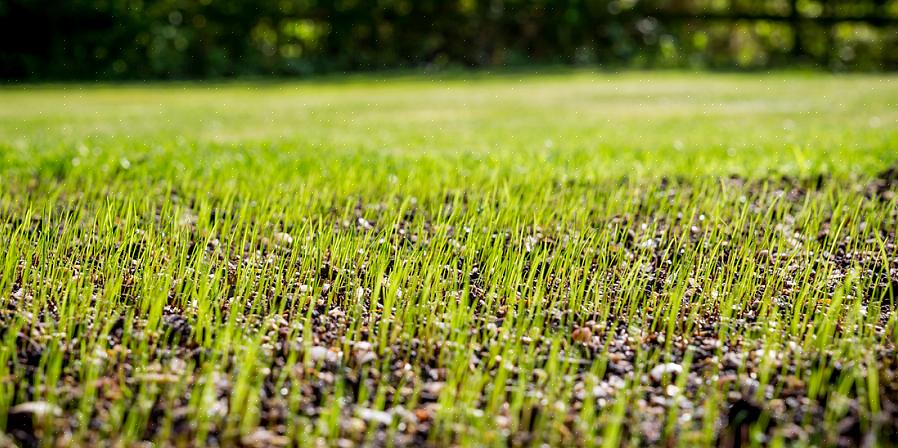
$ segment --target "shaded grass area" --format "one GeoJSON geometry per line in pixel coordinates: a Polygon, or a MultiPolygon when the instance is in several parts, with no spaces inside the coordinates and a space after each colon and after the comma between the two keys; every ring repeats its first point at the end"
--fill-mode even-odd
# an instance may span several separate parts
{"type": "Polygon", "coordinates": [[[355,78],[309,83],[191,85],[8,87],[0,91],[0,246],[9,248],[0,257],[0,423],[8,439],[24,444],[156,441],[176,445],[522,445],[717,444],[764,443],[823,444],[898,443],[898,366],[896,354],[898,254],[895,241],[898,144],[898,86],[891,77],[754,76],[576,72],[546,76],[451,78],[355,78]]]}

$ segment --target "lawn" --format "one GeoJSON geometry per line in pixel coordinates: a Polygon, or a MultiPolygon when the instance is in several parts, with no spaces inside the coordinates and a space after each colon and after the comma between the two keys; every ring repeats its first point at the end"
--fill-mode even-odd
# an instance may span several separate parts
{"type": "Polygon", "coordinates": [[[109,444],[296,446],[722,445],[757,444],[823,445],[898,444],[898,247],[898,77],[891,75],[604,73],[568,71],[543,74],[354,75],[295,82],[255,82],[0,86],[0,321],[0,445],[109,444]]]}

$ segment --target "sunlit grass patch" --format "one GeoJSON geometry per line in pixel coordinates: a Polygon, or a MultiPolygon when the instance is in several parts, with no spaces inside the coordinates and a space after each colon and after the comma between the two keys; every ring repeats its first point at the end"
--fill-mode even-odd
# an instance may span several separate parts
{"type": "Polygon", "coordinates": [[[583,72],[549,76],[362,78],[299,83],[121,86],[5,87],[0,99],[0,283],[0,429],[22,444],[155,441],[199,445],[417,444],[502,445],[734,444],[738,442],[808,444],[895,443],[898,396],[895,297],[898,287],[896,221],[898,88],[891,77],[851,77],[646,74],[603,75],[583,72]]]}

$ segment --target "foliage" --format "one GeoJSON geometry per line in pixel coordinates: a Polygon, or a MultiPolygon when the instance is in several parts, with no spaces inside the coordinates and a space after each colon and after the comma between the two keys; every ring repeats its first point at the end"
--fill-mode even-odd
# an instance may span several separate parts
{"type": "Polygon", "coordinates": [[[99,79],[104,78],[196,78],[249,75],[301,75],[323,72],[411,67],[500,67],[530,64],[566,64],[643,67],[752,68],[802,64],[832,69],[893,69],[898,67],[898,1],[696,0],[455,0],[262,0],[258,1],[112,0],[3,0],[0,4],[0,76],[11,78],[99,79]]]}

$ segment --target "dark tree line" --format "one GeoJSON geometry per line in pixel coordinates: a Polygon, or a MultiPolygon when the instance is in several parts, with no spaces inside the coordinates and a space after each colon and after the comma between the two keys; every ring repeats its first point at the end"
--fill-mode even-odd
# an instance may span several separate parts
{"type": "Polygon", "coordinates": [[[497,67],[544,64],[741,69],[799,65],[839,70],[892,70],[898,68],[898,0],[182,0],[0,0],[0,77],[10,79],[199,78],[250,75],[297,75],[326,72],[411,67],[497,67]]]}

